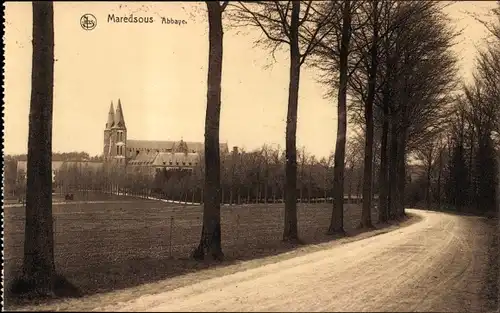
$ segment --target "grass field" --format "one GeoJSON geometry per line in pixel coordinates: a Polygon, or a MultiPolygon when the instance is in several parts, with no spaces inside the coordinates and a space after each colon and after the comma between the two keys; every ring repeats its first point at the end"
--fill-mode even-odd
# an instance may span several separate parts
{"type": "MultiPolygon", "coordinates": [[[[198,243],[201,230],[202,210],[200,206],[187,206],[148,200],[134,200],[130,198],[121,202],[114,198],[113,202],[102,204],[78,203],[53,206],[55,238],[55,253],[57,270],[63,274],[85,294],[91,294],[119,289],[159,280],[208,266],[208,265],[185,260],[198,243]]],[[[283,204],[224,206],[221,211],[223,250],[229,261],[249,259],[278,253],[291,248],[281,242],[284,210],[283,204]]],[[[18,273],[22,260],[24,235],[24,208],[6,208],[4,212],[4,234],[5,282],[7,286],[18,273]]],[[[331,211],[331,204],[299,204],[298,216],[300,237],[307,243],[317,243],[333,239],[325,234],[330,221],[331,211]]],[[[358,205],[345,205],[345,226],[347,231],[353,232],[360,220],[361,210],[358,205]]],[[[377,221],[376,212],[373,212],[373,222],[377,221]]]]}

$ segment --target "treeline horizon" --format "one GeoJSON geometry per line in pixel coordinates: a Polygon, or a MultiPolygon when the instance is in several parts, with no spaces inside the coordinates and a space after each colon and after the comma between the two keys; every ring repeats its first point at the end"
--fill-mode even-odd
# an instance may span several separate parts
{"type": "MultiPolygon", "coordinates": [[[[52,152],[52,161],[103,161],[103,154],[91,155],[90,153],[83,151],[74,151],[62,152],[56,151],[58,152],[52,152]]],[[[27,153],[23,154],[4,154],[4,161],[27,161],[27,153]]]]}

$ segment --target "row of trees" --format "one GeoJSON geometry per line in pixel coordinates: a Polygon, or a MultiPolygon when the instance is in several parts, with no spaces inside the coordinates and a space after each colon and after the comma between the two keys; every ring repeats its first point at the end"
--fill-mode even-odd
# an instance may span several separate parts
{"type": "Polygon", "coordinates": [[[481,21],[490,33],[487,39],[487,46],[479,51],[472,80],[463,84],[460,93],[456,94],[453,100],[448,120],[443,121],[438,132],[418,148],[418,155],[425,165],[425,177],[418,182],[418,186],[415,190],[418,199],[424,199],[428,208],[436,203],[439,207],[443,202],[459,210],[472,209],[481,212],[494,211],[497,206],[495,189],[498,185],[498,174],[499,166],[498,162],[500,142],[500,2],[498,7],[493,10],[492,22],[481,21]]]}
{"type": "Polygon", "coordinates": [[[371,214],[376,149],[375,142],[380,141],[379,155],[380,221],[404,216],[404,191],[406,179],[405,163],[408,153],[433,133],[444,116],[443,112],[451,100],[449,94],[455,86],[456,61],[450,49],[457,34],[449,28],[447,18],[442,10],[443,4],[432,1],[340,1],[333,2],[289,1],[285,2],[243,3],[230,4],[229,23],[235,26],[253,26],[263,31],[264,39],[260,42],[273,51],[284,47],[289,51],[290,75],[288,110],[286,131],[285,210],[284,240],[298,240],[296,207],[297,173],[296,129],[300,72],[302,66],[311,66],[319,70],[321,82],[331,87],[332,96],[336,94],[338,113],[337,136],[334,163],[333,185],[334,201],[330,233],[343,232],[343,209],[345,174],[345,153],[348,115],[354,126],[364,133],[363,192],[362,227],[372,227],[371,214]],[[351,101],[347,106],[348,96],[351,101]]]}
{"type": "MultiPolygon", "coordinates": [[[[478,111],[478,106],[497,107],[498,71],[494,69],[499,55],[491,50],[487,57],[484,53],[480,56],[481,78],[474,83],[477,88],[458,90],[457,59],[451,49],[459,33],[450,27],[451,23],[443,10],[449,4],[432,1],[403,1],[378,0],[374,1],[338,1],[332,2],[295,1],[251,3],[241,2],[229,4],[228,25],[235,26],[254,27],[263,32],[262,39],[257,42],[273,52],[281,48],[287,49],[290,69],[288,108],[286,124],[285,175],[284,179],[285,203],[284,240],[298,241],[296,201],[297,197],[297,167],[296,130],[301,67],[315,67],[321,75],[320,81],[331,88],[331,96],[336,96],[338,116],[333,182],[334,203],[329,233],[343,233],[343,205],[345,178],[345,156],[348,116],[353,126],[364,134],[363,201],[361,227],[372,227],[371,213],[374,179],[378,181],[380,222],[403,216],[404,211],[408,156],[420,153],[425,143],[432,142],[444,132],[453,133],[446,120],[457,107],[457,93],[468,101],[472,112],[478,111]],[[484,93],[488,93],[491,100],[485,101],[484,93]]],[[[218,116],[215,112],[220,109],[220,98],[207,98],[206,145],[206,183],[213,184],[212,202],[204,202],[204,230],[198,251],[199,257],[209,253],[216,258],[221,255],[219,229],[220,195],[221,191],[220,166],[215,141],[218,137],[218,116]]],[[[479,206],[486,204],[491,207],[495,187],[492,131],[486,126],[499,124],[495,117],[484,123],[484,112],[473,127],[477,137],[477,165],[486,162],[487,166],[476,166],[475,198],[479,206]]],[[[217,40],[210,40],[211,55],[217,55],[210,64],[220,67],[222,62],[222,14],[228,3],[209,4],[209,23],[214,22],[217,27],[210,30],[217,40]],[[210,15],[211,9],[217,11],[217,15],[210,15]]],[[[457,182],[462,178],[455,161],[450,167],[447,182],[447,201],[459,205],[463,189],[457,182]]],[[[209,90],[220,92],[220,76],[211,81],[209,73],[209,90]]],[[[456,143],[464,142],[455,133],[449,136],[455,143],[454,151],[462,151],[456,143]]],[[[452,159],[460,159],[460,152],[454,152],[452,159]]],[[[496,116],[490,109],[488,116],[496,116]]]]}
{"type": "MultiPolygon", "coordinates": [[[[287,50],[290,72],[288,89],[289,93],[286,126],[286,145],[282,162],[283,175],[271,178],[281,182],[285,199],[284,241],[299,241],[297,222],[297,185],[299,170],[296,143],[297,118],[301,70],[306,66],[314,68],[320,73],[319,81],[329,86],[338,111],[337,133],[332,185],[334,197],[330,233],[343,233],[343,203],[346,174],[346,146],[348,118],[353,129],[362,133],[363,153],[363,205],[361,226],[370,228],[374,178],[378,178],[380,221],[403,216],[407,157],[442,131],[446,115],[456,105],[456,59],[450,49],[457,34],[449,26],[449,20],[442,10],[446,4],[430,0],[412,1],[381,0],[365,1],[322,1],[249,2],[207,1],[209,49],[203,178],[203,226],[199,245],[192,255],[196,258],[222,259],[220,208],[223,176],[228,173],[221,171],[219,137],[224,25],[259,29],[263,35],[259,42],[273,53],[278,49],[287,50]]],[[[51,193],[51,144],[54,47],[53,13],[52,2],[33,2],[33,62],[29,136],[25,243],[23,277],[38,291],[45,294],[53,291],[55,274],[53,247],[51,193]]],[[[499,59],[490,54],[483,76],[477,80],[476,88],[467,88],[464,99],[474,117],[478,105],[495,102],[496,97],[498,70],[490,71],[499,59]]],[[[493,144],[492,133],[485,122],[481,113],[468,124],[474,136],[475,165],[488,159],[493,144]]],[[[450,138],[453,164],[462,164],[467,127],[456,120],[450,138]]],[[[450,182],[455,182],[460,177],[463,166],[451,166],[450,182]]],[[[486,190],[490,183],[477,181],[475,190],[486,190]]],[[[483,169],[476,166],[477,179],[486,177],[483,169]]],[[[239,185],[236,181],[230,181],[231,188],[239,185]]]]}
{"type": "MultiPolygon", "coordinates": [[[[95,156],[90,156],[90,154],[86,152],[80,151],[82,152],[73,151],[75,152],[52,152],[52,161],[101,161],[103,160],[102,156],[97,155],[95,156]]],[[[5,161],[13,162],[22,161],[27,161],[27,154],[19,154],[15,155],[5,155],[5,161]]]]}

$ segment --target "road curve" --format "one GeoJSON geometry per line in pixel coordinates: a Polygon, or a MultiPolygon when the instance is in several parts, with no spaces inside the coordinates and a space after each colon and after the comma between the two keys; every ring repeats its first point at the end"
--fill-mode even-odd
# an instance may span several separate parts
{"type": "Polygon", "coordinates": [[[483,288],[484,276],[487,272],[487,248],[485,244],[486,232],[478,218],[425,211],[412,211],[423,218],[418,223],[363,240],[351,242],[253,269],[198,282],[194,284],[159,294],[143,296],[131,301],[112,306],[97,308],[98,311],[307,311],[463,311],[486,312],[483,288]]]}

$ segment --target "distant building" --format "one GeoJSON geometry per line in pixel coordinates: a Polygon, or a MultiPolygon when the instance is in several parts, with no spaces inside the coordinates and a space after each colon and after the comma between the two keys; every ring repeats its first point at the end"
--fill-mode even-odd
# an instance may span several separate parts
{"type": "MultiPolygon", "coordinates": [[[[64,168],[75,166],[83,170],[91,169],[96,170],[103,168],[104,165],[121,165],[126,167],[127,171],[144,170],[154,173],[164,169],[169,170],[175,169],[186,170],[193,170],[199,163],[204,152],[204,144],[200,142],[172,141],[133,140],[127,138],[127,131],[122,106],[119,98],[116,110],[115,112],[112,102],[111,104],[104,130],[103,153],[104,162],[82,160],[76,161],[52,161],[52,177],[54,182],[58,171],[64,168]]],[[[17,176],[21,179],[25,179],[27,170],[27,161],[17,161],[17,176]]],[[[220,145],[221,156],[229,153],[227,142],[220,145]]]]}
{"type": "MultiPolygon", "coordinates": [[[[138,140],[128,139],[128,135],[121,103],[120,98],[115,112],[112,101],[111,103],[107,121],[105,125],[104,134],[103,154],[105,162],[126,166],[130,170],[141,168],[145,168],[152,171],[159,171],[164,168],[168,170],[175,169],[181,169],[192,170],[200,161],[200,157],[204,151],[204,144],[201,142],[186,142],[181,139],[180,141],[160,141],[138,140]]],[[[220,144],[221,155],[229,153],[227,143],[220,144]]]]}

